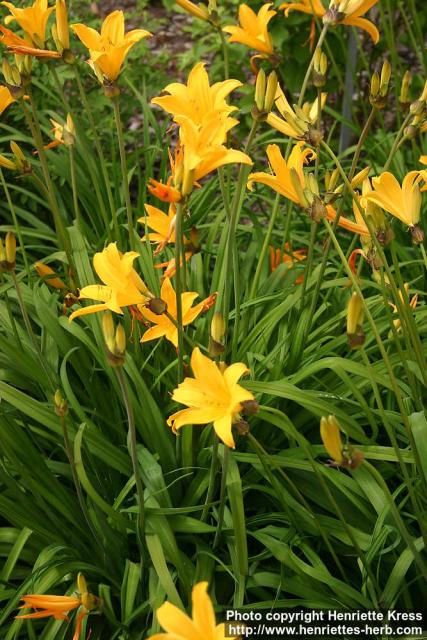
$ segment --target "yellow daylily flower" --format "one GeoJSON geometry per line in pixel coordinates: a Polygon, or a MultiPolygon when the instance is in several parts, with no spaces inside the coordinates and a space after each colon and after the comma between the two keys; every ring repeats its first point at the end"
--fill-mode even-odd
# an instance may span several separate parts
{"type": "MultiPolygon", "coordinates": [[[[278,193],[305,209],[308,207],[305,198],[307,192],[308,182],[304,173],[304,164],[317,156],[310,148],[304,148],[304,142],[298,142],[293,148],[288,160],[284,160],[278,145],[272,144],[267,146],[267,154],[273,173],[257,172],[249,175],[247,185],[249,190],[253,190],[253,183],[260,183],[268,186],[278,193]]],[[[364,224],[358,224],[340,215],[338,225],[354,233],[365,234],[370,233],[364,224]]],[[[335,209],[330,205],[325,205],[326,217],[333,222],[337,215],[335,209]]]]}
{"type": "MultiPolygon", "coordinates": [[[[138,219],[138,222],[145,224],[150,228],[154,230],[146,235],[150,242],[157,243],[163,249],[166,244],[175,242],[175,227],[176,211],[175,206],[171,203],[167,214],[163,211],[154,206],[145,203],[145,208],[147,215],[138,219]]],[[[157,248],[155,254],[158,253],[157,248]]]]}
{"type": "Polygon", "coordinates": [[[229,149],[220,142],[226,138],[229,118],[219,120],[216,114],[212,114],[210,121],[206,121],[205,125],[198,127],[189,119],[184,117],[177,117],[176,121],[180,124],[180,138],[183,152],[181,160],[182,164],[182,172],[181,192],[184,197],[191,193],[194,184],[207,175],[221,166],[232,163],[240,163],[252,165],[252,161],[248,155],[238,150],[229,149]]]}
{"type": "Polygon", "coordinates": [[[90,55],[90,61],[96,70],[100,70],[104,77],[110,82],[114,82],[118,77],[125,59],[131,48],[139,41],[144,38],[151,36],[152,34],[146,30],[138,29],[132,30],[125,34],[125,23],[123,11],[118,10],[109,14],[105,19],[102,25],[100,33],[94,29],[87,26],[81,23],[71,25],[71,27],[77,36],[89,51],[90,55]]]}
{"type": "Polygon", "coordinates": [[[15,100],[7,87],[4,86],[0,86],[0,116],[15,100]]]}
{"type": "Polygon", "coordinates": [[[241,376],[249,372],[246,366],[242,363],[234,363],[222,371],[218,365],[208,357],[203,355],[197,346],[192,352],[191,365],[195,378],[186,378],[174,391],[172,397],[175,401],[190,407],[179,411],[170,416],[167,423],[175,433],[182,426],[192,424],[207,424],[212,422],[217,436],[229,447],[234,448],[235,444],[232,432],[232,424],[238,417],[239,412],[243,409],[242,403],[254,400],[254,396],[237,383],[241,376]]]}
{"type": "Polygon", "coordinates": [[[244,44],[250,48],[270,55],[274,52],[272,40],[268,30],[268,24],[277,12],[269,9],[273,3],[264,3],[257,14],[246,4],[239,5],[239,18],[240,26],[227,25],[222,30],[230,35],[229,42],[235,42],[244,44]]]}
{"type": "MultiPolygon", "coordinates": [[[[230,79],[210,85],[208,73],[205,68],[205,63],[199,62],[189,73],[187,84],[177,83],[172,83],[166,86],[163,91],[170,94],[154,98],[150,101],[174,116],[184,116],[191,120],[197,125],[203,125],[206,120],[211,118],[213,112],[222,116],[227,116],[238,108],[227,104],[226,99],[231,92],[242,84],[239,80],[230,79]]],[[[236,125],[238,120],[232,120],[236,125]]]]}
{"type": "Polygon", "coordinates": [[[15,7],[11,2],[4,1],[0,3],[7,7],[11,14],[11,16],[5,20],[8,25],[12,20],[16,21],[26,34],[37,47],[43,48],[46,38],[46,30],[47,24],[50,14],[54,11],[55,7],[48,7],[48,0],[35,0],[32,6],[23,9],[15,7]]]}
{"type": "MultiPolygon", "coordinates": [[[[193,587],[192,594],[192,617],[190,617],[173,604],[166,602],[157,609],[156,614],[157,619],[161,626],[167,632],[152,635],[149,640],[226,640],[225,629],[225,624],[216,624],[215,614],[211,600],[208,594],[208,582],[200,582],[193,587]]],[[[235,637],[229,640],[238,640],[235,637]]]]}
{"type": "Polygon", "coordinates": [[[310,148],[304,148],[304,142],[299,142],[294,146],[287,162],[284,158],[278,145],[274,144],[268,145],[267,150],[267,156],[273,172],[273,174],[262,172],[251,173],[248,178],[248,189],[252,191],[253,183],[260,183],[268,186],[293,202],[303,206],[291,175],[291,170],[295,170],[303,190],[306,186],[303,166],[311,159],[315,158],[316,154],[310,148]]]}
{"type": "Polygon", "coordinates": [[[105,284],[84,286],[80,291],[79,299],[92,299],[102,303],[82,308],[75,311],[70,315],[70,321],[77,317],[101,311],[110,310],[116,313],[123,314],[122,307],[145,304],[152,295],[148,290],[145,284],[133,267],[133,263],[139,254],[133,251],[122,254],[117,248],[116,243],[111,243],[101,252],[96,253],[93,259],[94,268],[100,279],[105,284]]]}
{"type": "Polygon", "coordinates": [[[378,177],[372,178],[373,191],[368,193],[363,197],[368,201],[373,202],[395,217],[400,220],[408,226],[413,236],[414,242],[422,242],[423,236],[422,231],[418,225],[420,219],[421,203],[422,199],[420,185],[421,177],[419,171],[411,171],[405,176],[401,186],[395,176],[389,172],[384,172],[378,177]]]}
{"type": "Polygon", "coordinates": [[[73,640],[80,640],[83,621],[88,614],[99,606],[99,598],[88,592],[86,581],[83,575],[79,573],[77,581],[79,592],[73,596],[44,595],[36,594],[30,594],[22,596],[23,605],[19,608],[24,609],[30,608],[35,609],[35,613],[24,614],[15,617],[19,619],[38,619],[52,616],[56,620],[69,620],[68,615],[70,611],[80,609],[77,614],[75,621],[75,631],[73,636],[73,640]]]}
{"type": "MultiPolygon", "coordinates": [[[[296,111],[292,108],[280,86],[278,85],[275,98],[275,104],[280,116],[272,112],[268,114],[266,122],[271,126],[285,135],[300,140],[304,139],[314,144],[316,140],[310,141],[310,129],[314,137],[316,130],[313,130],[318,119],[319,105],[318,97],[313,103],[305,102],[301,108],[295,107],[296,111]]],[[[321,93],[320,110],[322,110],[326,101],[327,93],[321,93]]],[[[322,135],[318,131],[317,136],[322,135]]]]}
{"type": "MultiPolygon", "coordinates": [[[[147,308],[140,310],[144,318],[154,325],[147,330],[141,338],[141,342],[145,342],[165,336],[177,349],[178,345],[178,331],[177,327],[165,313],[159,315],[147,308]]],[[[181,294],[182,306],[182,325],[186,326],[193,322],[199,315],[211,305],[212,297],[209,298],[192,307],[193,302],[198,296],[197,292],[186,292],[181,294]]],[[[177,320],[177,300],[176,293],[169,278],[165,278],[162,285],[160,295],[161,300],[165,302],[167,306],[167,311],[171,317],[177,320]]]]}
{"type": "Polygon", "coordinates": [[[292,9],[322,18],[324,22],[327,22],[334,26],[340,24],[357,27],[367,31],[375,45],[379,40],[380,36],[377,27],[370,21],[362,16],[376,4],[379,0],[331,0],[328,10],[326,10],[321,0],[299,0],[296,2],[284,2],[279,8],[285,10],[286,17],[292,9]]]}

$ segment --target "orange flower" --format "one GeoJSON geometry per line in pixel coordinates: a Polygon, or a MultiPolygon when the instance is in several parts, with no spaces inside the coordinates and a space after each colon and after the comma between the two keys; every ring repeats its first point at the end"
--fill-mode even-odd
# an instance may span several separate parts
{"type": "Polygon", "coordinates": [[[178,189],[170,185],[174,177],[170,176],[165,184],[164,183],[157,181],[152,178],[149,179],[149,184],[147,187],[149,192],[160,200],[164,202],[175,203],[180,201],[182,196],[178,189]]]}
{"type": "Polygon", "coordinates": [[[28,41],[15,34],[9,29],[1,25],[0,26],[0,43],[5,45],[9,50],[16,54],[33,56],[43,58],[61,58],[61,54],[57,52],[35,47],[28,41]]]}
{"type": "MultiPolygon", "coordinates": [[[[293,252],[292,251],[289,243],[287,242],[284,246],[283,251],[279,248],[275,248],[272,246],[269,247],[270,255],[270,264],[272,272],[276,270],[281,263],[288,264],[293,264],[297,261],[302,261],[306,259],[306,250],[304,249],[293,252]]],[[[299,284],[303,281],[303,276],[300,276],[296,279],[295,284],[299,284]]]]}
{"type": "MultiPolygon", "coordinates": [[[[176,262],[174,257],[171,260],[161,263],[154,265],[155,269],[160,269],[165,268],[165,272],[164,272],[162,277],[163,279],[169,277],[169,278],[174,276],[176,271],[176,262]]],[[[193,254],[192,251],[186,251],[185,254],[185,261],[188,262],[193,254]]]]}
{"type": "Polygon", "coordinates": [[[83,575],[79,573],[78,575],[77,582],[79,593],[73,596],[44,595],[36,594],[30,594],[22,596],[23,605],[19,608],[24,609],[31,608],[37,610],[33,613],[26,614],[15,616],[19,619],[38,619],[52,616],[56,620],[69,620],[68,616],[69,612],[80,608],[76,617],[75,631],[73,636],[73,640],[79,640],[84,618],[99,605],[99,598],[88,592],[86,581],[83,575]]]}

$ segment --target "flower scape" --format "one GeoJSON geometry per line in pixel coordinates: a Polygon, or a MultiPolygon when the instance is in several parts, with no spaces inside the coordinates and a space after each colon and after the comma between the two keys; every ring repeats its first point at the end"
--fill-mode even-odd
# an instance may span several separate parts
{"type": "MultiPolygon", "coordinates": [[[[229,611],[276,613],[303,610],[424,610],[427,587],[427,319],[426,290],[427,93],[426,14],[423,1],[351,0],[248,1],[87,3],[56,0],[0,2],[0,194],[0,638],[10,640],[223,640],[229,637],[283,637],[283,629],[229,625],[229,611]]],[[[426,619],[417,630],[405,627],[404,637],[421,637],[427,627],[426,619]]]]}

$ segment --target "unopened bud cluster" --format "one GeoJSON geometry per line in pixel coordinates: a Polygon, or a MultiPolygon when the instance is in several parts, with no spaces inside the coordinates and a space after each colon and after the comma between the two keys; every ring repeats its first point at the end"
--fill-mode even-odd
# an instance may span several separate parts
{"type": "Polygon", "coordinates": [[[10,144],[10,148],[14,158],[8,158],[3,155],[0,155],[0,167],[20,173],[20,174],[31,173],[32,169],[23,152],[19,145],[13,141],[10,144]]]}
{"type": "Polygon", "coordinates": [[[18,100],[24,96],[25,92],[25,86],[28,82],[28,78],[31,72],[31,68],[32,64],[30,56],[15,55],[15,64],[11,65],[7,59],[3,57],[2,66],[2,73],[4,77],[6,85],[13,97],[18,100]]]}
{"type": "Polygon", "coordinates": [[[63,398],[60,389],[55,392],[54,398],[54,402],[55,412],[58,416],[63,417],[65,417],[68,413],[68,405],[67,401],[63,398]]]}
{"type": "Polygon", "coordinates": [[[226,326],[225,321],[223,315],[219,312],[215,312],[213,315],[210,328],[209,353],[210,357],[216,357],[224,352],[225,346],[226,326]]]}
{"type": "Polygon", "coordinates": [[[265,120],[273,107],[278,85],[278,80],[276,72],[272,71],[267,78],[263,69],[260,69],[257,76],[255,91],[255,105],[252,111],[253,118],[260,121],[265,120]]]}
{"type": "Polygon", "coordinates": [[[326,56],[319,46],[315,52],[314,57],[314,61],[312,77],[313,82],[314,86],[318,88],[322,88],[325,84],[327,79],[328,61],[326,56]]]}
{"type": "Polygon", "coordinates": [[[381,70],[381,74],[375,71],[371,78],[370,95],[369,97],[371,105],[380,110],[386,108],[390,88],[391,68],[390,63],[385,59],[381,70]]]}
{"type": "Polygon", "coordinates": [[[106,351],[107,359],[110,365],[116,367],[121,366],[124,364],[126,352],[126,335],[122,324],[120,323],[115,327],[112,314],[109,311],[104,313],[102,321],[102,325],[106,351]]]}

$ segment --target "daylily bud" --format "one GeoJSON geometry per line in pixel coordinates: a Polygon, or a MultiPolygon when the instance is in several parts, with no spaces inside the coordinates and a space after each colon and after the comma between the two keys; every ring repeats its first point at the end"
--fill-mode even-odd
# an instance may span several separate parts
{"type": "Polygon", "coordinates": [[[55,272],[47,265],[41,262],[37,262],[34,266],[38,275],[43,278],[46,284],[54,288],[59,289],[65,289],[67,288],[65,284],[61,279],[56,277],[55,272]]]}
{"type": "Polygon", "coordinates": [[[5,244],[6,254],[6,259],[9,264],[15,265],[16,261],[16,240],[15,236],[11,231],[6,234],[5,244]]]}
{"type": "Polygon", "coordinates": [[[363,460],[363,453],[349,446],[344,446],[342,441],[340,424],[334,415],[322,416],[320,423],[320,432],[322,441],[327,452],[332,458],[330,466],[335,466],[353,469],[357,468],[363,460]]]}
{"type": "Polygon", "coordinates": [[[7,85],[12,85],[14,84],[12,74],[12,70],[11,66],[9,62],[6,58],[3,58],[2,65],[2,71],[5,81],[7,85]]]}
{"type": "Polygon", "coordinates": [[[8,231],[5,238],[5,245],[0,237],[0,272],[6,271],[10,272],[14,271],[16,264],[16,240],[14,234],[8,231]]]}
{"type": "Polygon", "coordinates": [[[192,15],[202,20],[208,21],[210,16],[209,15],[209,10],[205,5],[201,4],[197,4],[197,5],[189,0],[176,0],[177,4],[186,11],[192,15]]]}
{"type": "Polygon", "coordinates": [[[85,578],[82,573],[79,573],[77,578],[77,582],[78,590],[81,594],[87,593],[88,591],[87,583],[85,578]]]}
{"type": "Polygon", "coordinates": [[[260,69],[257,76],[256,80],[255,93],[255,104],[259,112],[263,112],[264,106],[264,102],[266,86],[266,78],[264,70],[260,69]]]}
{"type": "Polygon", "coordinates": [[[320,423],[320,433],[322,441],[327,452],[336,464],[340,465],[344,459],[342,451],[343,451],[343,445],[341,437],[340,426],[335,416],[331,415],[329,416],[322,416],[320,423]]]}
{"type": "Polygon", "coordinates": [[[114,353],[115,345],[115,330],[113,318],[111,312],[108,311],[103,314],[102,321],[102,326],[104,338],[107,348],[110,353],[114,353]]]}
{"type": "Polygon", "coordinates": [[[121,354],[125,354],[126,350],[126,334],[122,324],[120,323],[117,327],[115,337],[116,353],[121,354]]]}
{"type": "Polygon", "coordinates": [[[126,336],[122,325],[120,323],[115,330],[113,318],[110,311],[104,313],[102,320],[103,333],[106,347],[106,354],[109,364],[114,367],[122,366],[124,364],[126,352],[126,336]]]}
{"type": "Polygon", "coordinates": [[[270,113],[271,110],[274,104],[275,97],[277,92],[278,80],[276,72],[272,71],[268,76],[267,85],[265,96],[264,109],[265,112],[270,113]]]}
{"type": "Polygon", "coordinates": [[[353,189],[357,189],[359,185],[363,183],[366,179],[368,176],[370,171],[370,167],[366,167],[366,168],[357,173],[352,180],[350,184],[353,189]]]}
{"type": "Polygon", "coordinates": [[[67,401],[63,398],[60,390],[59,389],[55,392],[54,399],[55,412],[58,416],[62,417],[66,416],[68,413],[68,405],[67,401]]]}
{"type": "Polygon", "coordinates": [[[214,358],[224,352],[224,346],[226,331],[226,326],[225,321],[223,315],[219,312],[215,312],[213,315],[210,328],[209,355],[214,358]]]}
{"type": "Polygon", "coordinates": [[[385,60],[382,67],[380,81],[380,92],[382,96],[386,96],[388,94],[391,75],[391,66],[388,60],[385,60]]]}
{"type": "Polygon", "coordinates": [[[327,171],[325,175],[325,186],[327,191],[330,192],[334,191],[338,181],[339,176],[340,178],[340,173],[338,168],[336,168],[331,172],[327,171]]]}
{"type": "Polygon", "coordinates": [[[365,341],[365,334],[363,330],[363,322],[364,312],[363,301],[361,297],[357,292],[353,292],[348,304],[347,313],[347,333],[349,344],[352,349],[361,347],[365,341]]]}
{"type": "Polygon", "coordinates": [[[402,81],[400,93],[399,98],[399,103],[403,111],[403,112],[407,112],[410,105],[409,90],[410,85],[412,76],[409,70],[407,70],[404,75],[402,81]]]}

